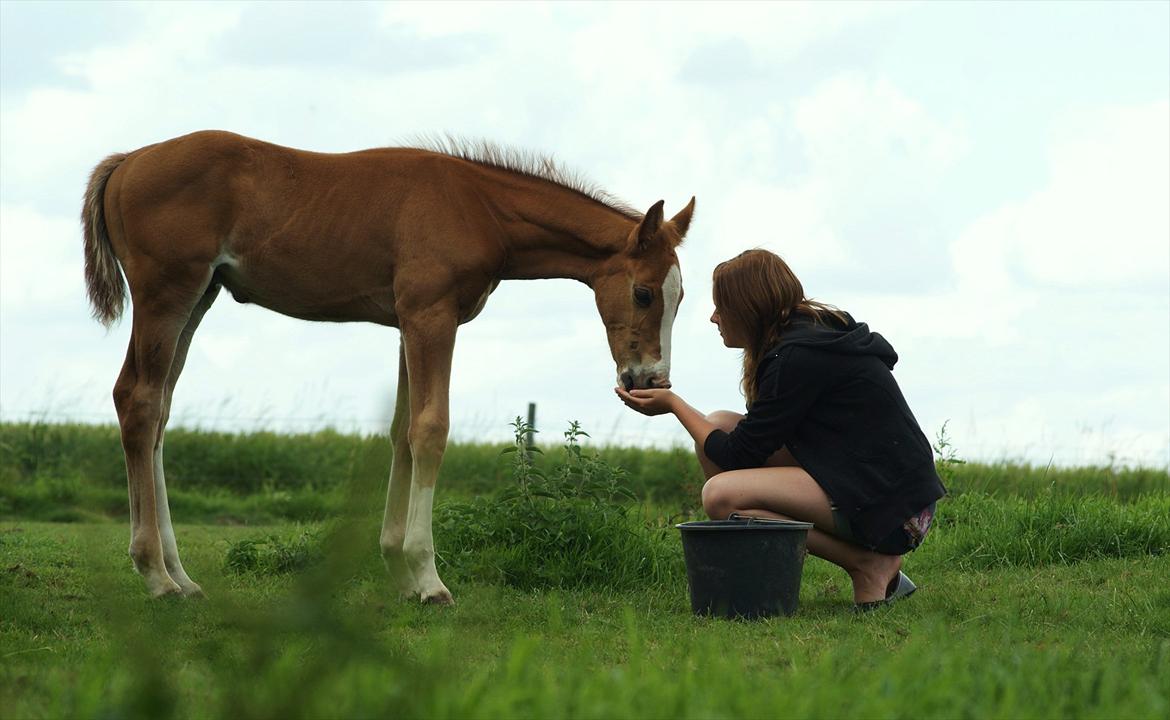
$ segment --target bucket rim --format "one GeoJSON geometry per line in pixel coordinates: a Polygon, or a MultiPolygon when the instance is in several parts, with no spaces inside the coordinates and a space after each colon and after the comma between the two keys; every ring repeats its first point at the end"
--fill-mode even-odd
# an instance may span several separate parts
{"type": "Polygon", "coordinates": [[[813,523],[799,521],[756,518],[749,518],[745,519],[723,520],[689,521],[674,525],[679,531],[714,531],[759,530],[784,531],[799,530],[808,530],[814,527],[813,523]]]}

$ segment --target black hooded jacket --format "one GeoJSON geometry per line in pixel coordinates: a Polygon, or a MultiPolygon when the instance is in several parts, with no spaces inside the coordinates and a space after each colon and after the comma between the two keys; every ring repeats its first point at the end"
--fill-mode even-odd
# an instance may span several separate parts
{"type": "Polygon", "coordinates": [[[848,317],[847,323],[817,324],[802,316],[789,321],[778,344],[766,354],[758,369],[757,399],[749,408],[745,419],[730,433],[715,429],[703,442],[706,456],[723,470],[761,467],[772,453],[784,446],[830,497],[860,539],[874,546],[914,514],[946,494],[935,468],[931,447],[911,412],[891,372],[898,358],[893,348],[881,335],[848,317]]]}

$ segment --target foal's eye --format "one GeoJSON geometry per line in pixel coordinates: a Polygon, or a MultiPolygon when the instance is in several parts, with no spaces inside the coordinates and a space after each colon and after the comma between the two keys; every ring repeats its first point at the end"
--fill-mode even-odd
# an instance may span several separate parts
{"type": "Polygon", "coordinates": [[[650,306],[653,296],[652,291],[648,288],[639,286],[634,288],[634,298],[637,305],[644,308],[650,306]]]}

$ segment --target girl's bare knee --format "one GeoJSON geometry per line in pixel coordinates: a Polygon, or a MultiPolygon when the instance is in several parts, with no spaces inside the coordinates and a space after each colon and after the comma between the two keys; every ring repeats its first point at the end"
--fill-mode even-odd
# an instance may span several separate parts
{"type": "Polygon", "coordinates": [[[743,414],[725,410],[718,410],[706,415],[706,420],[725,432],[731,432],[744,418],[743,414]]]}
{"type": "Polygon", "coordinates": [[[710,519],[717,520],[725,519],[736,509],[731,506],[732,502],[728,484],[717,475],[708,480],[704,485],[702,491],[702,501],[704,510],[710,519]]]}

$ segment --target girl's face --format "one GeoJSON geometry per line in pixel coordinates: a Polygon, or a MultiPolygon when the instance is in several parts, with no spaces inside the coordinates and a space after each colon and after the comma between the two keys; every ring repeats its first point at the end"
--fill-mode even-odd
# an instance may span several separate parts
{"type": "Polygon", "coordinates": [[[725,346],[731,348],[744,348],[745,344],[730,323],[725,323],[721,317],[717,305],[710,319],[711,322],[717,325],[719,331],[725,346]]]}

